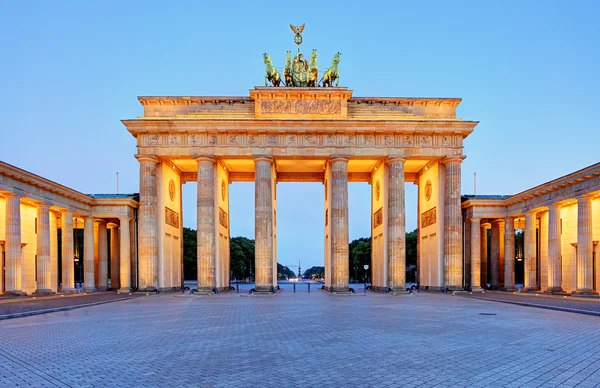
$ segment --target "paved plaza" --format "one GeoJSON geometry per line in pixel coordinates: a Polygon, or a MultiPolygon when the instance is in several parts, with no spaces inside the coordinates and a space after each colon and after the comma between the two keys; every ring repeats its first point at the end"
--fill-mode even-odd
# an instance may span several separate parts
{"type": "Polygon", "coordinates": [[[600,385],[600,318],[592,316],[525,307],[442,294],[426,293],[396,296],[372,293],[349,296],[331,296],[321,292],[292,292],[287,290],[276,296],[250,296],[246,294],[222,293],[216,296],[193,296],[180,294],[154,295],[74,310],[0,321],[0,386],[200,386],[204,387],[299,386],[512,386],[572,386],[587,387],[600,385]]]}

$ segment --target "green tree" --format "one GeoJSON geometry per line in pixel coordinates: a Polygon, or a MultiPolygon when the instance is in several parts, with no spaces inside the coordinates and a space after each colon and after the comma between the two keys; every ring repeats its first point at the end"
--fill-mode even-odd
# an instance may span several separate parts
{"type": "Polygon", "coordinates": [[[289,279],[296,278],[297,276],[291,269],[278,263],[277,264],[278,279],[289,279]]]}
{"type": "Polygon", "coordinates": [[[196,230],[185,227],[183,229],[183,244],[184,266],[184,278],[187,280],[197,280],[197,234],[196,230]]]}
{"type": "Polygon", "coordinates": [[[352,241],[349,245],[349,271],[351,277],[356,279],[354,280],[364,279],[365,273],[364,265],[370,265],[371,259],[371,237],[367,238],[360,238],[352,241]],[[354,271],[356,267],[359,271],[354,271]]]}
{"type": "Polygon", "coordinates": [[[313,277],[313,275],[317,278],[322,278],[326,275],[324,274],[325,270],[323,266],[314,266],[304,271],[303,276],[305,279],[309,279],[313,277]]]}
{"type": "Polygon", "coordinates": [[[417,265],[417,230],[415,230],[406,234],[406,265],[407,267],[411,265],[417,265]]]}

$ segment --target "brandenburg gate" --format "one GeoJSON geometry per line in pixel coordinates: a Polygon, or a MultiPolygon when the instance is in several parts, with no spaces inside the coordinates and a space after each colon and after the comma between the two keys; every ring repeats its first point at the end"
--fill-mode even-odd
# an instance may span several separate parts
{"type": "Polygon", "coordinates": [[[256,291],[268,291],[277,285],[276,220],[277,182],[322,182],[324,189],[325,257],[326,287],[336,293],[349,290],[348,182],[368,182],[372,188],[372,282],[375,289],[403,290],[405,285],[405,181],[418,184],[420,285],[436,288],[463,289],[461,190],[461,163],[464,158],[463,141],[478,123],[456,118],[456,109],[461,100],[454,98],[405,98],[353,97],[352,91],[344,87],[255,87],[246,97],[138,97],[144,108],[144,116],[122,122],[137,140],[140,167],[139,248],[139,289],[144,290],[176,288],[181,284],[170,274],[181,251],[181,184],[197,180],[198,290],[209,291],[227,289],[229,272],[229,184],[238,181],[255,181],[256,291]]]}

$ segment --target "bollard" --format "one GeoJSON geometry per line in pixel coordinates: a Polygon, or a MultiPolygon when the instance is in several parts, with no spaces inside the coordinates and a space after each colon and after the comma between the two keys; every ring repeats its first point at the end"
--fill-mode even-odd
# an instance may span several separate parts
{"type": "Polygon", "coordinates": [[[236,283],[236,293],[239,293],[239,283],[236,283]]]}
{"type": "Polygon", "coordinates": [[[296,290],[296,285],[294,282],[293,287],[293,291],[295,294],[296,290]]]}
{"type": "Polygon", "coordinates": [[[310,293],[310,285],[312,284],[308,283],[308,293],[310,293]]]}

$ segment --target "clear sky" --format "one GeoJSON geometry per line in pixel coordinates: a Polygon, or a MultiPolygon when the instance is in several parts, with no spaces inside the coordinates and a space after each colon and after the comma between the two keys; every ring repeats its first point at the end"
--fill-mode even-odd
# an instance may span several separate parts
{"type": "MultiPolygon", "coordinates": [[[[358,96],[462,97],[458,116],[481,122],[465,142],[466,159],[463,163],[463,193],[473,192],[473,172],[477,173],[477,194],[513,194],[599,161],[600,135],[598,117],[600,38],[600,2],[594,1],[355,1],[297,2],[259,1],[144,1],[5,1],[0,8],[0,159],[85,193],[115,192],[115,171],[120,173],[120,192],[138,192],[139,165],[135,158],[135,140],[119,121],[143,114],[137,95],[248,95],[248,90],[263,83],[264,66],[261,53],[268,52],[277,66],[282,68],[286,50],[295,49],[289,24],[305,24],[303,51],[319,49],[319,65],[325,69],[336,51],[342,51],[340,86],[347,86],[358,96]]],[[[278,185],[278,254],[281,264],[294,264],[301,258],[304,267],[323,264],[323,185],[283,183],[278,185]]],[[[231,185],[231,236],[254,236],[254,184],[236,183],[231,185]]],[[[370,185],[350,184],[350,238],[368,236],[370,221],[370,185]]],[[[195,185],[184,185],[184,225],[195,228],[195,185]]],[[[407,230],[416,228],[416,189],[407,183],[407,230]]]]}

